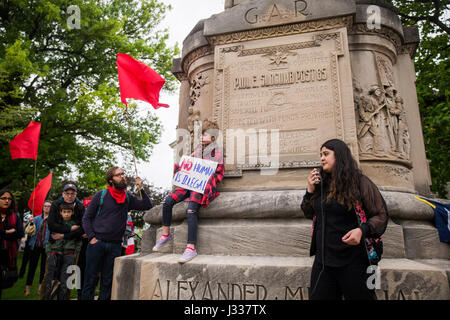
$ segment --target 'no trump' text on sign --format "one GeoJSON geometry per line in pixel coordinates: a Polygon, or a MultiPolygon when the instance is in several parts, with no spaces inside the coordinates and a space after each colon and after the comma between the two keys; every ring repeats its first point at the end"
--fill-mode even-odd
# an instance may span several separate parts
{"type": "Polygon", "coordinates": [[[207,183],[211,176],[215,173],[218,163],[213,161],[192,157],[184,155],[180,160],[180,169],[175,175],[173,180],[173,184],[179,187],[197,192],[203,194],[207,183]]]}

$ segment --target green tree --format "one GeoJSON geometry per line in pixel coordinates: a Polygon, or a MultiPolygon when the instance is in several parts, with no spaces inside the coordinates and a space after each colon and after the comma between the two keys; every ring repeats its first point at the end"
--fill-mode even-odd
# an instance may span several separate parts
{"type": "Polygon", "coordinates": [[[389,0],[389,2],[398,8],[398,13],[404,25],[418,25],[421,39],[414,61],[417,77],[416,84],[420,110],[427,157],[430,161],[430,168],[432,179],[431,189],[442,198],[446,198],[446,187],[450,180],[450,109],[449,105],[450,89],[450,43],[449,39],[450,31],[449,23],[450,15],[450,7],[448,1],[434,0],[389,0]]]}
{"type": "MultiPolygon", "coordinates": [[[[166,79],[164,90],[173,91],[177,84],[170,70],[173,56],[179,53],[178,47],[167,47],[168,31],[156,29],[170,7],[156,0],[104,0],[100,1],[78,0],[9,0],[0,2],[0,149],[4,156],[0,160],[0,188],[9,187],[19,198],[23,209],[33,188],[34,161],[26,159],[11,160],[7,143],[33,120],[42,123],[37,166],[38,180],[44,178],[52,169],[56,186],[73,176],[84,193],[92,193],[104,184],[104,173],[107,167],[116,162],[118,158],[130,158],[130,144],[127,120],[124,107],[120,100],[116,62],[116,53],[126,53],[148,64],[166,79]]],[[[151,109],[139,110],[135,104],[129,105],[131,131],[136,159],[147,159],[160,136],[161,126],[151,109]]]]}

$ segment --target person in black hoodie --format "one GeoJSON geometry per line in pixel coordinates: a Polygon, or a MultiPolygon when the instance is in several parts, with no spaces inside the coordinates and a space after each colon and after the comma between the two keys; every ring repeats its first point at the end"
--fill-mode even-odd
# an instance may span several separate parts
{"type": "Polygon", "coordinates": [[[111,296],[112,282],[114,263],[114,259],[121,255],[122,242],[129,210],[134,210],[143,211],[151,209],[152,205],[150,199],[142,188],[142,180],[136,176],[136,185],[141,192],[142,200],[130,193],[126,192],[127,183],[125,174],[123,170],[117,166],[113,166],[106,172],[106,179],[109,185],[107,188],[96,193],[93,197],[83,218],[83,227],[89,240],[89,242],[86,252],[86,272],[82,292],[82,299],[87,300],[93,300],[97,279],[98,272],[101,271],[101,275],[99,300],[110,300],[111,296]]]}
{"type": "MultiPolygon", "coordinates": [[[[76,257],[77,264],[80,268],[81,284],[84,278],[86,248],[88,243],[87,237],[82,227],[82,220],[85,210],[85,208],[81,201],[77,198],[77,187],[73,184],[66,184],[63,189],[62,196],[57,200],[52,203],[48,219],[48,226],[51,233],[49,241],[52,242],[63,238],[69,240],[81,237],[82,239],[82,246],[77,258],[76,257]],[[64,223],[60,214],[61,209],[60,207],[62,203],[74,204],[74,213],[73,218],[76,223],[74,226],[70,227],[64,223]]],[[[81,287],[78,290],[78,298],[81,299],[81,287]]]]}

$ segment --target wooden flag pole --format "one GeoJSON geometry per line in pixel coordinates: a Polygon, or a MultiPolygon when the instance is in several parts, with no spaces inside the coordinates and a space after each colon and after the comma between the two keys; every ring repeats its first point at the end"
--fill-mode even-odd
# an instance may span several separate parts
{"type": "MultiPolygon", "coordinates": [[[[132,153],[134,162],[136,177],[138,176],[136,161],[133,144],[132,140],[131,129],[129,117],[128,108],[126,105],[126,113],[128,125],[129,132],[129,136],[130,140],[132,153]]],[[[141,190],[138,188],[140,198],[142,199],[142,197],[141,190]]]]}
{"type": "Polygon", "coordinates": [[[33,194],[32,211],[32,215],[34,215],[35,196],[36,195],[35,190],[36,186],[37,166],[37,157],[36,157],[34,165],[34,181],[33,194]]]}

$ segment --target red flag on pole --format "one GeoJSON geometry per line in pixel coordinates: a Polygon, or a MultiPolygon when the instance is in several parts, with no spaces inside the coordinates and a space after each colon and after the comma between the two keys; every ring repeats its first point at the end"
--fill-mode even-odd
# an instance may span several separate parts
{"type": "Polygon", "coordinates": [[[92,199],[92,197],[88,197],[90,198],[86,198],[83,200],[83,204],[86,209],[87,209],[87,208],[89,205],[92,199]]]}
{"type": "Polygon", "coordinates": [[[160,107],[169,107],[169,105],[159,103],[159,92],[164,85],[165,81],[161,76],[150,67],[126,54],[118,53],[117,58],[118,75],[120,88],[121,100],[127,106],[126,98],[131,98],[149,102],[156,110],[160,107]]]}
{"type": "MultiPolygon", "coordinates": [[[[125,255],[127,255],[134,254],[135,248],[135,244],[134,237],[129,237],[127,241],[127,246],[125,250],[125,255]]],[[[132,219],[130,215],[129,214],[127,220],[126,225],[126,229],[130,231],[130,232],[134,232],[134,228],[132,219]]]]}
{"type": "Polygon", "coordinates": [[[41,124],[37,122],[31,121],[27,127],[12,140],[10,141],[9,146],[11,154],[12,159],[24,158],[28,159],[32,159],[36,160],[37,158],[39,139],[41,124]]]}
{"type": "Polygon", "coordinates": [[[50,174],[39,182],[31,195],[31,196],[28,202],[28,206],[31,210],[35,216],[39,215],[42,213],[43,207],[44,202],[51,187],[52,179],[52,173],[50,173],[50,174]],[[34,199],[34,205],[33,202],[33,197],[34,199]]]}

